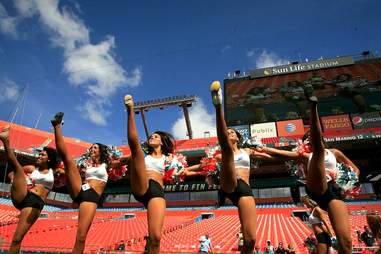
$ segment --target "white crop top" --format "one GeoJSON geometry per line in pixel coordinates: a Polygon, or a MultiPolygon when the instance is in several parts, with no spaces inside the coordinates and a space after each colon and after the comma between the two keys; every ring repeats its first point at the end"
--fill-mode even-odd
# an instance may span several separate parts
{"type": "Polygon", "coordinates": [[[313,215],[313,214],[315,210],[315,207],[310,214],[308,218],[310,224],[312,225],[321,224],[323,223],[321,219],[320,221],[320,218],[317,217],[313,215]]]}
{"type": "MultiPolygon", "coordinates": [[[[324,165],[327,177],[330,178],[329,176],[330,174],[330,172],[334,172],[336,169],[337,165],[337,161],[335,156],[329,149],[325,149],[324,161],[324,165]]],[[[307,168],[309,168],[309,165],[312,157],[312,153],[309,155],[308,166],[307,168]]],[[[331,179],[327,179],[329,180],[331,179]]]]}
{"type": "Polygon", "coordinates": [[[163,154],[161,158],[155,158],[150,155],[145,156],[145,160],[146,170],[150,170],[164,175],[165,165],[164,167],[165,159],[166,158],[163,154]]]}
{"type": "Polygon", "coordinates": [[[100,181],[107,182],[108,178],[108,175],[106,167],[106,163],[102,163],[100,166],[96,167],[91,166],[86,168],[85,175],[85,179],[87,180],[91,180],[91,179],[100,181]]]}
{"type": "Polygon", "coordinates": [[[234,154],[234,161],[235,167],[239,168],[250,169],[250,158],[248,154],[244,149],[240,149],[240,153],[238,154],[234,154]]]}
{"type": "Polygon", "coordinates": [[[325,149],[325,155],[324,162],[325,168],[331,170],[335,170],[337,166],[337,161],[335,156],[329,149],[325,149]]]}
{"type": "Polygon", "coordinates": [[[54,182],[54,177],[53,170],[51,169],[49,169],[48,173],[41,173],[37,167],[29,176],[29,181],[26,182],[29,184],[35,185],[36,184],[43,185],[46,189],[50,190],[53,188],[54,182]]]}

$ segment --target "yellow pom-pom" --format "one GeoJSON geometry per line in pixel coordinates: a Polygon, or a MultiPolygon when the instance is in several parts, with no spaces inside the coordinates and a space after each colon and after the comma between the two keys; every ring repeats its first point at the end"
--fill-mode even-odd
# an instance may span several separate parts
{"type": "Polygon", "coordinates": [[[213,81],[210,87],[210,90],[213,91],[218,91],[221,87],[220,82],[218,81],[213,81]]]}

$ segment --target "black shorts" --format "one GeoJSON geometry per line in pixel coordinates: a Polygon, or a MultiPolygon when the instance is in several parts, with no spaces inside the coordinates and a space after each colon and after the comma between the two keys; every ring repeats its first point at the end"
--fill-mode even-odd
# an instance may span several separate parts
{"type": "Polygon", "coordinates": [[[164,198],[164,190],[162,186],[156,181],[152,179],[149,180],[149,185],[147,190],[144,194],[144,195],[139,196],[135,194],[133,194],[136,200],[140,202],[144,205],[145,208],[147,208],[148,204],[149,201],[153,198],[159,197],[164,198]]]}
{"type": "Polygon", "coordinates": [[[326,232],[322,232],[318,234],[317,233],[316,238],[319,245],[319,243],[322,244],[327,244],[328,246],[332,246],[331,239],[330,235],[326,232]]]}
{"type": "Polygon", "coordinates": [[[316,202],[319,206],[321,208],[326,211],[328,210],[328,205],[331,201],[335,199],[338,200],[343,200],[344,198],[343,191],[338,185],[331,181],[330,181],[326,184],[328,184],[327,189],[322,195],[316,195],[309,190],[307,186],[306,188],[306,192],[310,198],[316,202]]]}
{"type": "Polygon", "coordinates": [[[220,196],[219,198],[220,206],[226,197],[232,201],[233,205],[238,206],[238,202],[241,197],[248,196],[253,196],[252,191],[250,187],[246,182],[241,179],[238,179],[237,181],[237,185],[233,192],[231,193],[227,193],[222,190],[220,190],[219,194],[220,196]]]}
{"type": "Polygon", "coordinates": [[[97,204],[98,206],[100,199],[100,195],[91,187],[87,184],[85,184],[81,186],[81,188],[80,192],[73,200],[73,202],[79,204],[83,202],[92,202],[97,204]]]}
{"type": "Polygon", "coordinates": [[[28,191],[27,194],[24,199],[20,202],[15,202],[12,198],[12,202],[16,209],[21,210],[26,207],[31,207],[39,210],[40,211],[42,210],[45,204],[44,200],[41,197],[34,193],[30,191],[28,191]]]}

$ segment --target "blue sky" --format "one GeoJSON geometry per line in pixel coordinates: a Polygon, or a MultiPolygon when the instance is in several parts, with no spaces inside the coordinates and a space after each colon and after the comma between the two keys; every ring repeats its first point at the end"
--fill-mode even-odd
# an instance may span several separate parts
{"type": "MultiPolygon", "coordinates": [[[[126,143],[126,114],[122,100],[126,93],[132,94],[137,101],[180,95],[196,95],[199,99],[190,110],[194,136],[202,137],[205,130],[215,134],[214,113],[209,94],[209,84],[214,80],[223,80],[229,72],[236,70],[246,71],[254,68],[282,64],[297,60],[325,58],[358,53],[364,50],[370,50],[377,55],[381,54],[380,12],[381,2],[376,0],[292,1],[107,1],[9,0],[0,0],[0,119],[10,121],[15,110],[18,110],[14,122],[28,126],[50,131],[50,120],[57,111],[65,111],[64,135],[87,141],[118,145],[126,143]]],[[[185,138],[185,126],[181,109],[177,107],[170,107],[164,110],[151,110],[145,113],[150,131],[163,130],[171,132],[178,138],[185,138]]],[[[136,116],[140,137],[145,138],[140,116],[136,116]]]]}

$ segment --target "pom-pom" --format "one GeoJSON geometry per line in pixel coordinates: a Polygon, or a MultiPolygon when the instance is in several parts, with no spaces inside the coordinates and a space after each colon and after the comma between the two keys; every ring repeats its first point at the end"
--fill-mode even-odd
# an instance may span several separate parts
{"type": "MultiPolygon", "coordinates": [[[[122,178],[126,175],[127,169],[128,168],[124,165],[117,167],[108,167],[107,171],[109,179],[115,181],[116,181],[122,178]]],[[[109,151],[109,160],[110,162],[117,161],[123,156],[123,153],[115,147],[113,145],[109,151]]],[[[112,164],[111,162],[110,165],[112,164]]]]}
{"type": "Polygon", "coordinates": [[[291,176],[295,176],[299,178],[299,180],[304,181],[305,179],[306,170],[306,166],[302,163],[293,161],[294,160],[288,160],[290,161],[285,161],[285,165],[287,170],[291,176]]]}
{"type": "Polygon", "coordinates": [[[165,170],[163,178],[164,183],[169,184],[178,184],[184,181],[186,176],[185,173],[185,168],[187,167],[187,163],[186,158],[184,155],[175,153],[170,156],[166,156],[166,159],[164,164],[165,170]]]}
{"type": "Polygon", "coordinates": [[[348,165],[343,163],[338,163],[337,166],[337,171],[336,178],[333,179],[342,189],[344,191],[344,195],[348,198],[358,196],[361,190],[358,176],[351,166],[348,165]]]}
{"type": "MultiPolygon", "coordinates": [[[[305,165],[301,162],[296,161],[292,160],[287,160],[289,161],[285,161],[285,164],[286,168],[290,175],[299,177],[299,180],[304,181],[306,176],[306,165],[305,165]]],[[[297,141],[297,146],[292,149],[293,152],[298,152],[299,156],[303,156],[304,153],[311,153],[311,148],[308,142],[304,142],[300,140],[297,141]]]]}
{"type": "Polygon", "coordinates": [[[115,167],[107,169],[108,177],[111,180],[116,181],[122,178],[126,175],[127,169],[127,167],[125,166],[121,166],[119,167],[115,167]]]}
{"type": "Polygon", "coordinates": [[[83,169],[85,169],[91,166],[92,165],[91,160],[90,153],[90,149],[87,149],[86,152],[76,159],[76,163],[78,168],[83,169]]]}
{"type": "Polygon", "coordinates": [[[242,145],[243,148],[252,148],[263,147],[263,143],[262,142],[259,138],[255,137],[251,137],[253,138],[248,138],[243,140],[242,145]]]}
{"type": "Polygon", "coordinates": [[[300,156],[301,156],[305,153],[310,153],[312,152],[311,147],[309,143],[310,142],[303,142],[302,140],[298,140],[297,143],[296,151],[297,151],[300,156]]]}
{"type": "Polygon", "coordinates": [[[200,161],[201,167],[202,169],[201,174],[205,175],[205,180],[208,185],[219,184],[220,174],[220,168],[221,170],[220,164],[216,159],[217,155],[221,154],[221,149],[220,151],[219,146],[210,146],[205,150],[206,157],[202,158],[200,161]]]}

